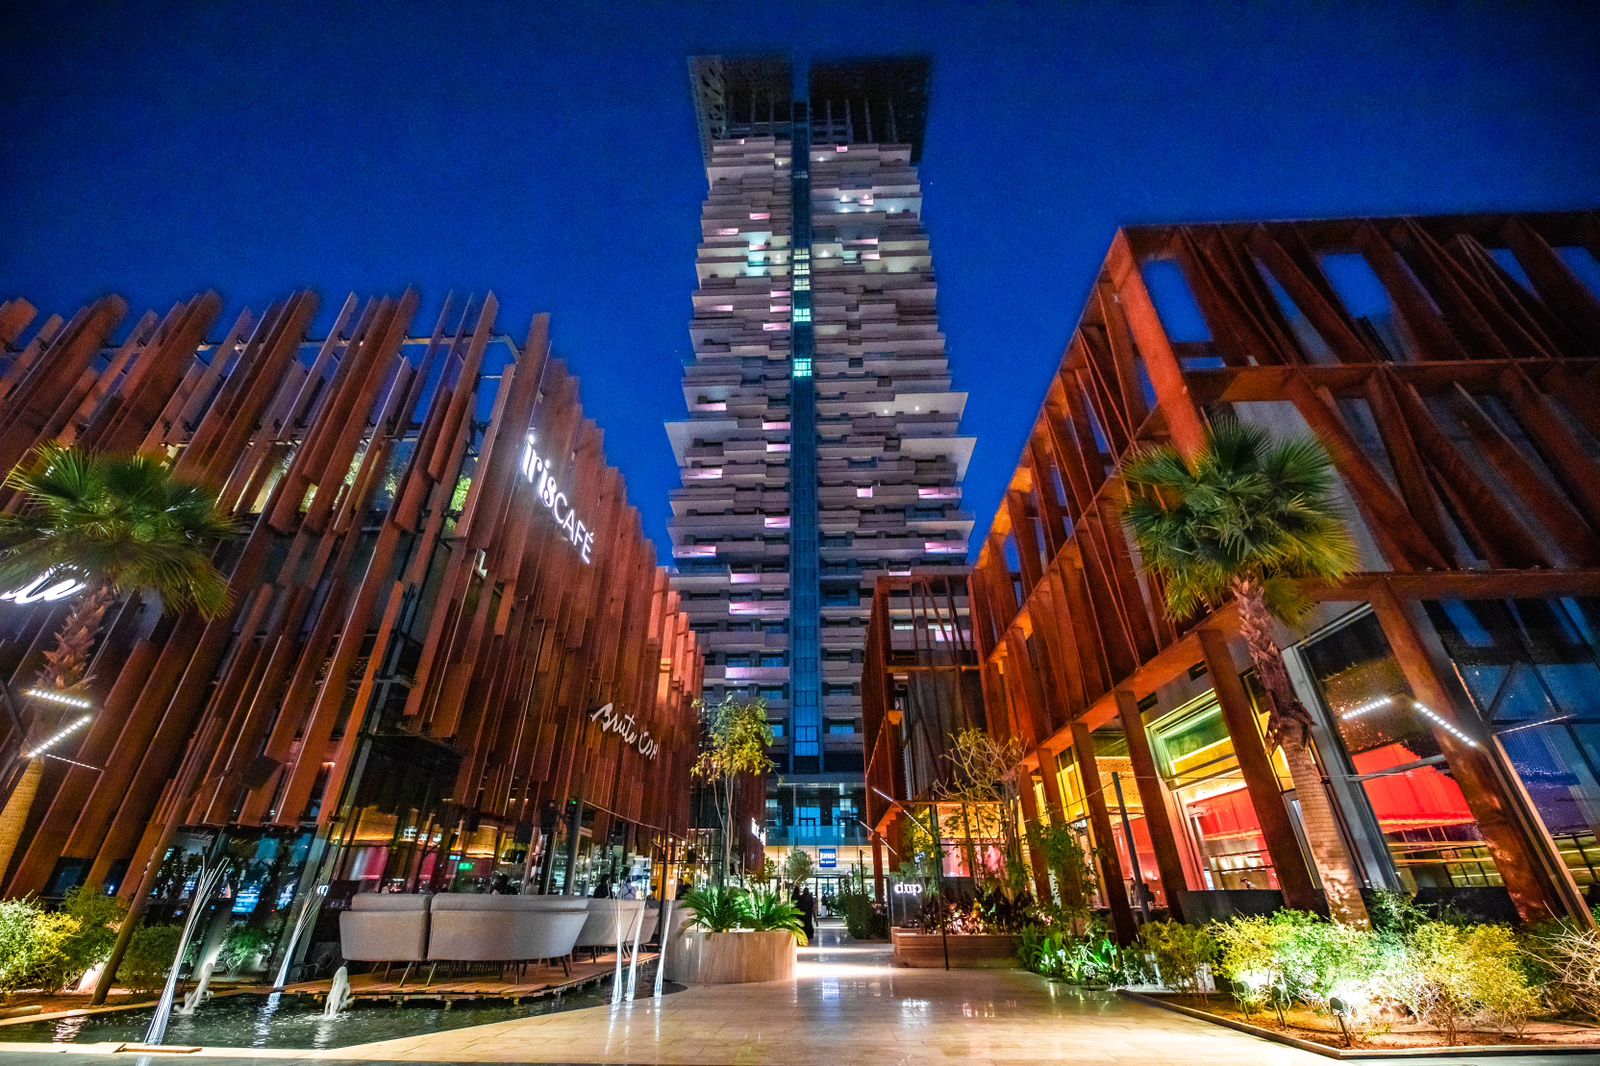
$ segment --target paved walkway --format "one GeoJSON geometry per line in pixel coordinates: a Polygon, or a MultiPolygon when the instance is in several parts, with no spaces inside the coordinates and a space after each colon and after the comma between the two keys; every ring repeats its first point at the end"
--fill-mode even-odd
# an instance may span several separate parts
{"type": "Polygon", "coordinates": [[[327,1058],[435,1062],[529,1062],[880,1066],[904,1063],[989,1063],[1144,1064],[1151,1066],[1321,1066],[1327,1059],[1128,1001],[1113,994],[1069,990],[1023,972],[904,970],[890,967],[887,946],[848,946],[837,923],[823,923],[816,948],[803,949],[795,983],[696,987],[658,1001],[648,1000],[351,1047],[328,1052],[327,1058]]]}
{"type": "MultiPolygon", "coordinates": [[[[374,1063],[466,1063],[470,1062],[684,1064],[699,1066],[894,1066],[898,1064],[1122,1064],[1144,1066],[1323,1066],[1332,1060],[1130,1001],[1113,994],[1071,990],[1019,971],[906,970],[889,967],[886,947],[847,945],[836,923],[825,923],[816,948],[804,949],[795,983],[696,987],[661,999],[592,1008],[318,1052],[208,1049],[193,1057],[213,1066],[364,1066],[374,1063]]],[[[1468,1053],[1427,1062],[1482,1066],[1577,1066],[1578,1056],[1491,1057],[1468,1053]]],[[[0,1050],[0,1066],[104,1066],[107,1058],[0,1050]]],[[[117,1055],[134,1066],[168,1066],[169,1056],[117,1055]]]]}

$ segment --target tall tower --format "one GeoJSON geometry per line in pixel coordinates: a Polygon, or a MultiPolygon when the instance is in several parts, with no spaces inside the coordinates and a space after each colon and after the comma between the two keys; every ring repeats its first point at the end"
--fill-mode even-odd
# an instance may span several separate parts
{"type": "Polygon", "coordinates": [[[865,842],[860,677],[873,582],[877,576],[962,562],[973,522],[960,508],[960,488],[974,441],[957,433],[966,394],[953,391],[935,304],[936,293],[917,170],[925,124],[929,77],[927,60],[895,58],[813,65],[802,93],[785,58],[697,57],[690,63],[709,189],[703,213],[691,334],[695,353],[683,380],[689,419],[667,424],[683,479],[672,498],[675,582],[705,650],[708,699],[732,690],[765,696],[779,737],[765,811],[769,845],[842,848],[841,868],[865,842]]]}

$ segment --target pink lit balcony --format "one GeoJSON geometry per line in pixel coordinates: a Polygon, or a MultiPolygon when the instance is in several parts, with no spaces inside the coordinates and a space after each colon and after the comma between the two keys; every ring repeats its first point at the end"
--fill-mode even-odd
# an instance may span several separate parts
{"type": "Polygon", "coordinates": [[[965,554],[968,550],[966,542],[960,541],[925,541],[924,546],[924,551],[931,554],[965,554]]]}
{"type": "Polygon", "coordinates": [[[767,322],[762,325],[763,330],[769,332],[787,332],[790,328],[789,322],[767,322]]]}
{"type": "Polygon", "coordinates": [[[751,212],[748,217],[752,221],[766,221],[771,219],[771,212],[751,212]]]}
{"type": "Polygon", "coordinates": [[[787,614],[787,604],[783,601],[732,601],[729,605],[729,614],[734,616],[749,617],[781,617],[787,614]]]}
{"type": "Polygon", "coordinates": [[[674,548],[673,555],[677,558],[691,559],[700,558],[714,558],[717,554],[717,545],[682,545],[674,548]]]}
{"type": "Polygon", "coordinates": [[[725,680],[729,682],[750,682],[783,681],[788,679],[788,667],[769,667],[727,666],[724,670],[725,680]]]}
{"type": "Polygon", "coordinates": [[[788,515],[778,515],[764,517],[764,527],[770,529],[787,529],[791,528],[791,517],[788,515]]]}
{"type": "Polygon", "coordinates": [[[682,475],[684,481],[699,481],[720,480],[723,475],[722,468],[690,468],[685,470],[682,475]]]}
{"type": "Polygon", "coordinates": [[[771,453],[789,453],[791,449],[789,442],[768,442],[766,445],[766,452],[771,453]]]}
{"type": "Polygon", "coordinates": [[[762,425],[763,431],[786,431],[791,429],[791,423],[788,421],[763,421],[762,425]]]}
{"type": "Polygon", "coordinates": [[[960,498],[960,489],[953,487],[919,487],[918,492],[919,499],[948,500],[960,498]]]}
{"type": "Polygon", "coordinates": [[[741,585],[758,584],[760,581],[760,574],[747,572],[732,572],[729,576],[730,584],[735,585],[741,585]]]}

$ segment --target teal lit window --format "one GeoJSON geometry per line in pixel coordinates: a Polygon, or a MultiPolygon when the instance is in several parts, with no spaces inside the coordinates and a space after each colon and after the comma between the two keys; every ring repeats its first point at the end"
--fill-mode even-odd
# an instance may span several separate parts
{"type": "Polygon", "coordinates": [[[796,323],[806,323],[812,321],[812,313],[810,308],[796,307],[793,311],[793,321],[796,323]]]}
{"type": "Polygon", "coordinates": [[[798,378],[807,378],[812,376],[812,360],[808,357],[796,357],[793,361],[792,376],[798,378]]]}

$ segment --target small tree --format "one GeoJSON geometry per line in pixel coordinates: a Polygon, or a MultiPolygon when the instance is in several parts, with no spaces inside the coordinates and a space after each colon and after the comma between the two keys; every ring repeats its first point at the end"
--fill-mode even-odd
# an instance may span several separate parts
{"type": "Polygon", "coordinates": [[[969,870],[980,885],[999,883],[1008,894],[1014,895],[1022,889],[1020,840],[1014,816],[1018,797],[1018,772],[1023,747],[1013,738],[997,739],[980,729],[964,729],[953,736],[951,749],[944,756],[953,768],[949,780],[935,788],[940,798],[957,804],[958,813],[943,836],[962,840],[969,870]],[[1001,842],[1003,868],[997,873],[979,856],[979,842],[993,840],[1001,842]]]}
{"type": "Polygon", "coordinates": [[[729,693],[719,704],[709,705],[702,699],[695,702],[704,726],[703,747],[692,768],[693,775],[710,783],[713,801],[722,829],[722,864],[716,875],[717,885],[725,885],[731,864],[733,825],[739,779],[743,777],[761,777],[775,766],[767,753],[775,737],[768,722],[765,702],[759,698],[743,701],[729,693]]]}
{"type": "Polygon", "coordinates": [[[1308,842],[1335,919],[1365,928],[1369,923],[1354,863],[1344,842],[1311,747],[1311,717],[1293,690],[1273,629],[1273,617],[1293,621],[1310,606],[1294,584],[1296,579],[1343,580],[1355,567],[1359,557],[1334,491],[1336,480],[1330,456],[1314,438],[1275,441],[1267,431],[1224,418],[1211,425],[1204,445],[1191,456],[1172,446],[1147,448],[1132,455],[1121,472],[1130,494],[1125,519],[1149,569],[1161,579],[1168,616],[1180,622],[1232,595],[1239,612],[1241,632],[1261,683],[1269,742],[1283,751],[1307,828],[1308,842]]]}
{"type": "Polygon", "coordinates": [[[813,877],[815,873],[815,866],[808,851],[798,848],[793,848],[786,855],[783,868],[784,881],[791,886],[800,886],[813,877]]]}

